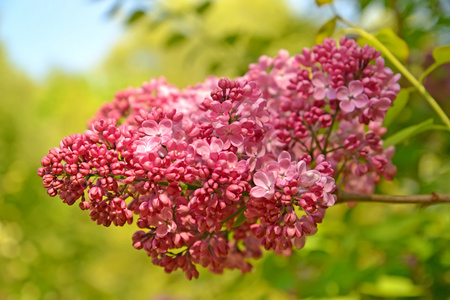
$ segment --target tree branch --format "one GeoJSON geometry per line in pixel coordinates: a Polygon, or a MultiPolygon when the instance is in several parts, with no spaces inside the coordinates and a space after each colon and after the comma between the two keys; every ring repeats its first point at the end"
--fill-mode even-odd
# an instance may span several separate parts
{"type": "Polygon", "coordinates": [[[370,195],[366,194],[356,194],[348,193],[341,191],[337,191],[337,199],[336,203],[355,202],[371,202],[386,203],[409,204],[427,204],[429,205],[441,203],[450,203],[450,195],[434,193],[423,195],[396,196],[390,195],[380,195],[374,194],[370,195]]]}

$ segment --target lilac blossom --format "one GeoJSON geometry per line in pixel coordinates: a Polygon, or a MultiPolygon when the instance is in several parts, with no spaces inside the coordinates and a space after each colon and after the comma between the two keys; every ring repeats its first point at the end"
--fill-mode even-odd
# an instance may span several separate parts
{"type": "Polygon", "coordinates": [[[360,81],[351,81],[348,88],[344,86],[339,87],[336,92],[336,97],[339,101],[339,107],[345,112],[349,113],[353,112],[355,108],[363,108],[368,104],[369,100],[367,95],[363,94],[364,89],[360,81]]]}
{"type": "Polygon", "coordinates": [[[88,131],[66,137],[43,157],[38,171],[49,196],[61,198],[68,206],[77,203],[97,224],[105,226],[123,226],[134,223],[138,228],[132,238],[132,247],[145,251],[155,265],[162,266],[167,273],[181,269],[189,280],[198,277],[197,265],[202,265],[218,275],[226,269],[252,270],[248,259],[261,257],[263,249],[286,255],[304,247],[307,237],[316,233],[318,224],[324,220],[326,210],[336,202],[336,190],[355,193],[372,193],[380,178],[391,180],[397,170],[391,161],[395,150],[392,146],[384,150],[382,138],[386,131],[381,125],[388,108],[392,106],[399,89],[399,76],[386,67],[380,53],[367,46],[361,47],[353,40],[343,37],[339,42],[329,39],[294,56],[282,49],[276,57],[261,56],[258,63],[251,64],[247,73],[235,80],[209,77],[202,83],[183,89],[170,84],[164,78],[152,79],[139,87],[119,91],[111,102],[103,105],[90,122],[88,131]]]}

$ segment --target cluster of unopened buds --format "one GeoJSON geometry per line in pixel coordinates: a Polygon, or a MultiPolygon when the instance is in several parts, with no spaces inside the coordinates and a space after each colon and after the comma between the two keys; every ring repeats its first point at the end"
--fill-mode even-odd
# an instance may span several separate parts
{"type": "Polygon", "coordinates": [[[210,77],[203,83],[181,90],[162,79],[153,79],[139,87],[118,92],[113,101],[104,105],[90,123],[90,130],[66,137],[42,159],[38,172],[50,197],[57,196],[71,206],[79,200],[80,208],[88,211],[92,220],[105,226],[132,224],[134,220],[139,228],[132,238],[135,249],[144,249],[153,262],[170,272],[181,268],[189,279],[198,277],[197,264],[215,273],[222,273],[224,269],[240,269],[243,273],[252,269],[248,259],[261,257],[262,248],[289,256],[294,248],[301,249],[305,244],[305,237],[317,233],[317,223],[322,222],[326,209],[336,202],[336,189],[358,193],[371,193],[381,177],[389,179],[397,172],[391,161],[394,148],[383,149],[381,137],[386,131],[381,125],[386,112],[393,102],[400,88],[397,82],[400,78],[386,67],[380,53],[367,46],[361,48],[354,40],[342,38],[339,44],[329,39],[292,57],[283,49],[274,59],[263,55],[243,77],[233,80],[210,77]]]}

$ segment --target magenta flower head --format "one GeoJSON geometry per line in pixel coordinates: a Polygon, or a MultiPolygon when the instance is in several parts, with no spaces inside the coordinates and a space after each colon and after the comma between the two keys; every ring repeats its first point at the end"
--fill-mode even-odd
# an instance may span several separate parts
{"type": "Polygon", "coordinates": [[[316,233],[327,209],[336,202],[336,189],[357,193],[371,193],[381,177],[391,180],[397,170],[391,160],[394,153],[394,147],[383,148],[382,136],[386,131],[381,125],[387,110],[392,105],[399,90],[398,76],[385,66],[377,51],[369,47],[361,47],[353,40],[342,38],[339,47],[334,40],[325,39],[323,43],[294,56],[282,49],[274,59],[263,55],[242,77],[235,79],[208,77],[204,82],[181,90],[170,84],[163,78],[153,79],[139,87],[118,92],[112,102],[105,104],[90,121],[89,130],[66,137],[43,158],[38,173],[49,196],[59,196],[68,206],[77,203],[97,224],[105,226],[123,226],[135,223],[137,230],[132,237],[132,247],[145,251],[155,264],[170,272],[180,269],[190,279],[199,277],[198,266],[208,268],[211,272],[220,274],[226,269],[237,269],[247,273],[252,267],[248,260],[261,257],[263,249],[288,256],[305,245],[307,237],[316,233]]]}

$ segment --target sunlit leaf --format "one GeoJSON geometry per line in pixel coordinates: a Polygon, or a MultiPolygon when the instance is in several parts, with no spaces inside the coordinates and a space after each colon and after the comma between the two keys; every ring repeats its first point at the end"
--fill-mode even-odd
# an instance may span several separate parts
{"type": "Polygon", "coordinates": [[[163,13],[159,13],[156,17],[152,18],[150,18],[150,22],[149,27],[151,30],[155,30],[157,28],[172,17],[171,13],[167,12],[161,12],[163,13]]]}
{"type": "Polygon", "coordinates": [[[238,34],[230,34],[228,35],[223,38],[223,42],[226,44],[231,45],[236,44],[234,43],[238,40],[239,36],[238,34]]]}
{"type": "Polygon", "coordinates": [[[437,47],[432,51],[432,55],[435,61],[435,63],[439,63],[441,64],[445,63],[450,62],[450,45],[446,45],[444,46],[437,47]]]}
{"type": "Polygon", "coordinates": [[[422,295],[423,291],[422,287],[414,285],[411,279],[405,277],[384,275],[378,279],[376,283],[365,283],[361,285],[360,291],[364,294],[381,297],[416,297],[422,295]]]}
{"type": "Polygon", "coordinates": [[[216,62],[212,62],[209,66],[208,69],[211,74],[215,74],[220,67],[221,67],[222,63],[217,61],[216,62]]]}
{"type": "Polygon", "coordinates": [[[197,14],[201,15],[205,13],[211,6],[211,2],[210,1],[206,1],[200,4],[200,5],[196,7],[195,12],[196,10],[197,14]]]}
{"type": "Polygon", "coordinates": [[[419,124],[408,127],[394,134],[385,140],[383,147],[386,148],[393,145],[397,144],[415,135],[428,130],[442,130],[449,131],[447,127],[439,125],[434,125],[433,123],[433,119],[429,119],[419,124]]]}
{"type": "Polygon", "coordinates": [[[315,0],[316,4],[319,6],[320,6],[332,3],[334,1],[332,0],[315,0]]]}
{"type": "Polygon", "coordinates": [[[397,96],[397,97],[394,101],[393,107],[389,108],[389,109],[386,114],[383,124],[384,127],[388,127],[396,118],[403,110],[407,103],[408,103],[409,97],[409,91],[405,89],[402,89],[397,96]]]}
{"type": "Polygon", "coordinates": [[[432,55],[435,61],[431,66],[427,68],[421,76],[419,80],[421,82],[432,72],[437,68],[442,65],[450,62],[450,45],[446,45],[444,46],[438,47],[433,50],[432,55]]]}
{"type": "Polygon", "coordinates": [[[184,41],[186,40],[186,36],[180,33],[175,33],[171,35],[166,42],[166,47],[168,47],[169,48],[179,44],[184,41]]]}
{"type": "Polygon", "coordinates": [[[391,29],[386,28],[381,30],[375,35],[376,37],[398,60],[405,64],[409,56],[409,48],[407,43],[402,39],[391,29]]]}
{"type": "Polygon", "coordinates": [[[127,23],[129,25],[130,25],[134,23],[140,19],[144,16],[145,16],[145,12],[141,11],[136,11],[128,18],[127,23]]]}
{"type": "Polygon", "coordinates": [[[334,32],[336,25],[337,17],[334,17],[321,26],[315,37],[315,44],[321,44],[325,38],[332,36],[332,35],[334,32]]]}

